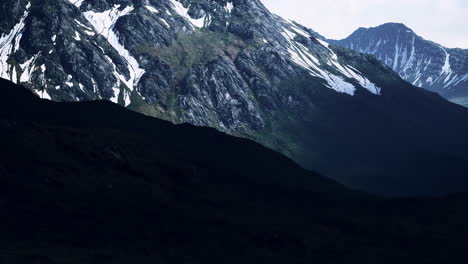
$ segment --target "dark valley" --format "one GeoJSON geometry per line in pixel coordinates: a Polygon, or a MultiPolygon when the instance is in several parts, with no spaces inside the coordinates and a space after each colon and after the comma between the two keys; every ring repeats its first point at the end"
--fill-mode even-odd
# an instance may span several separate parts
{"type": "Polygon", "coordinates": [[[0,91],[7,96],[0,99],[0,137],[2,149],[0,167],[0,232],[0,262],[13,264],[46,263],[205,263],[306,263],[313,261],[329,263],[396,263],[438,263],[465,259],[468,211],[466,195],[454,195],[446,197],[390,200],[352,191],[315,173],[306,171],[285,157],[248,140],[228,136],[213,129],[184,125],[176,125],[138,114],[108,102],[70,103],[55,103],[39,99],[22,87],[0,80],[0,91]]]}

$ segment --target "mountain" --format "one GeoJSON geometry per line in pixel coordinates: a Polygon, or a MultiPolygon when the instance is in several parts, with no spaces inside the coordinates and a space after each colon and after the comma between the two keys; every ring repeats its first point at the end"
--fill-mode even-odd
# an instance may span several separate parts
{"type": "Polygon", "coordinates": [[[1,77],[26,86],[42,98],[63,102],[109,100],[141,113],[174,122],[213,127],[229,134],[252,139],[286,155],[302,165],[354,188],[389,195],[443,194],[468,190],[468,180],[464,174],[468,169],[468,110],[449,103],[437,95],[411,85],[373,57],[329,44],[316,38],[314,32],[300,25],[272,14],[257,0],[157,0],[87,0],[79,1],[57,0],[7,0],[1,2],[1,77]]]}
{"type": "Polygon", "coordinates": [[[400,263],[437,263],[458,262],[465,257],[468,212],[466,195],[430,198],[388,200],[351,191],[328,179],[302,168],[283,156],[248,140],[232,137],[209,128],[173,124],[142,115],[105,101],[58,103],[39,99],[29,91],[6,81],[0,80],[0,169],[0,262],[13,264],[46,263],[218,263],[307,263],[315,261],[323,263],[400,263]]]}
{"type": "MultiPolygon", "coordinates": [[[[2,77],[17,83],[27,84],[43,98],[59,101],[77,101],[99,99],[111,100],[136,109],[149,108],[153,111],[176,121],[188,121],[201,125],[215,124],[224,130],[240,128],[256,128],[264,126],[266,121],[262,114],[258,100],[272,106],[279,103],[265,95],[278,82],[282,81],[285,75],[303,73],[305,69],[329,88],[348,94],[354,94],[357,88],[363,88],[376,95],[381,90],[355,69],[344,63],[339,63],[335,53],[328,48],[328,44],[319,42],[304,28],[270,14],[259,1],[180,1],[171,0],[157,1],[41,1],[41,5],[25,0],[3,2],[3,16],[7,17],[2,26],[2,77]],[[270,66],[263,69],[258,68],[260,63],[270,66]],[[278,74],[276,81],[267,75],[278,74]]],[[[286,94],[276,100],[297,101],[294,97],[286,94]]]]}
{"type": "Polygon", "coordinates": [[[373,28],[360,28],[346,38],[338,41],[331,41],[332,43],[364,53],[373,55],[390,67],[404,79],[416,86],[421,87],[439,93],[444,97],[452,101],[468,107],[468,50],[460,49],[450,49],[436,43],[427,40],[417,35],[414,31],[402,24],[394,23],[389,23],[373,28]]]}

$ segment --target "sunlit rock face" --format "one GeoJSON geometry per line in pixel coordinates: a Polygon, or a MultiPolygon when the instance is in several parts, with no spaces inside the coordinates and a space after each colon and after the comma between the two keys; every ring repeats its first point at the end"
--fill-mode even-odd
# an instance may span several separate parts
{"type": "Polygon", "coordinates": [[[144,108],[148,114],[162,115],[177,122],[190,122],[201,125],[212,125],[224,130],[245,128],[254,129],[265,126],[265,109],[294,105],[299,99],[296,92],[287,89],[280,84],[301,75],[307,75],[320,86],[353,96],[357,89],[364,89],[373,94],[380,94],[381,89],[358,70],[339,58],[327,43],[317,40],[309,29],[271,14],[259,1],[178,1],[174,0],[154,1],[69,0],[47,1],[42,4],[25,1],[5,1],[3,10],[11,17],[2,25],[1,76],[14,82],[26,84],[43,98],[61,101],[75,101],[103,99],[138,108],[144,108]]]}

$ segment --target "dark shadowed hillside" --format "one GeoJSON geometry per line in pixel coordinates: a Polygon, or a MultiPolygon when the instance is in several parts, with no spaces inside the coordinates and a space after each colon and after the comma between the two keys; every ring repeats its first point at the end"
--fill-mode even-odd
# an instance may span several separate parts
{"type": "MultiPolygon", "coordinates": [[[[273,14],[258,0],[2,0],[0,6],[0,77],[25,86],[39,97],[59,102],[79,102],[95,100],[108,100],[144,114],[173,122],[212,127],[232,135],[248,138],[282,153],[301,165],[353,188],[384,195],[438,195],[467,191],[468,151],[468,109],[449,103],[440,96],[412,85],[374,57],[336,46],[321,40],[313,30],[273,14]]],[[[465,68],[462,57],[432,45],[434,57],[428,69],[440,88],[450,83],[463,85],[465,68]]],[[[406,67],[414,35],[403,31],[398,42],[397,66],[406,67]]],[[[383,46],[393,56],[394,38],[383,46]]],[[[427,59],[415,55],[411,61],[419,65],[427,59]]],[[[130,122],[117,121],[119,125],[136,126],[130,122]]],[[[109,113],[101,119],[110,120],[114,116],[109,113]]],[[[415,84],[430,77],[425,75],[415,84]]]]}
{"type": "Polygon", "coordinates": [[[0,263],[16,264],[45,263],[49,264],[102,263],[315,263],[462,263],[465,257],[468,213],[467,197],[463,195],[441,198],[386,200],[351,191],[314,173],[304,170],[288,159],[255,143],[225,135],[212,129],[172,124],[135,113],[108,102],[70,103],[55,103],[38,99],[22,87],[0,80],[0,186],[0,263]]]}

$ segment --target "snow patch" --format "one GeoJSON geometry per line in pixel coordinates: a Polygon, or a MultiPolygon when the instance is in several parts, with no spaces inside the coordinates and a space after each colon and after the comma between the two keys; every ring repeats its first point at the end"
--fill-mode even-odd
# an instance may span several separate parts
{"type": "MultiPolygon", "coordinates": [[[[114,96],[111,100],[117,102],[120,91],[120,80],[132,91],[135,89],[141,77],[146,72],[140,66],[136,59],[132,57],[130,53],[120,42],[117,33],[113,30],[118,19],[127,15],[134,10],[134,6],[128,6],[122,9],[121,10],[120,5],[115,5],[112,9],[99,13],[91,11],[85,12],[84,15],[86,18],[99,34],[106,38],[112,46],[120,55],[120,56],[126,60],[128,69],[131,77],[128,80],[122,75],[117,72],[115,65],[114,66],[114,75],[117,77],[118,81],[113,89],[114,91],[114,96]]],[[[109,61],[113,64],[112,60],[109,61]]]]}
{"type": "Polygon", "coordinates": [[[73,77],[72,75],[68,75],[67,77],[67,81],[65,83],[66,85],[70,87],[70,88],[74,86],[73,82],[72,81],[73,77]]]}
{"type": "Polygon", "coordinates": [[[228,2],[225,7],[226,11],[230,14],[231,14],[233,9],[234,9],[234,6],[232,2],[228,2]]]}
{"type": "Polygon", "coordinates": [[[162,23],[163,23],[166,28],[170,29],[170,26],[166,20],[162,18],[159,18],[162,23]]]}
{"type": "MultiPolygon", "coordinates": [[[[326,81],[328,87],[338,92],[354,95],[356,88],[354,85],[348,82],[341,76],[329,72],[319,67],[320,62],[312,53],[309,49],[300,43],[295,42],[294,40],[297,35],[284,27],[282,34],[288,43],[287,51],[292,61],[303,68],[309,71],[312,76],[320,78],[326,81]]],[[[378,87],[366,78],[356,69],[350,66],[343,65],[339,63],[337,54],[330,49],[328,43],[322,40],[317,39],[319,43],[327,49],[329,57],[328,63],[327,64],[333,67],[341,74],[345,77],[354,80],[361,86],[370,92],[377,95],[381,94],[381,88],[378,87]]],[[[297,30],[297,27],[292,30],[297,30]]],[[[303,32],[297,34],[303,34],[303,32]]]]}
{"type": "Polygon", "coordinates": [[[15,68],[8,63],[10,56],[18,50],[22,35],[25,25],[25,21],[29,14],[30,3],[28,3],[21,19],[13,28],[8,34],[2,34],[0,37],[0,78],[8,79],[16,83],[17,82],[16,75],[16,71],[11,68],[15,68]]]}
{"type": "Polygon", "coordinates": [[[398,46],[399,38],[399,33],[401,32],[398,32],[397,38],[395,46],[395,54],[393,62],[393,66],[392,68],[395,72],[398,66],[398,59],[400,51],[400,47],[398,46]]]}
{"type": "Polygon", "coordinates": [[[381,88],[380,88],[363,76],[361,72],[360,72],[356,69],[354,67],[341,64],[338,60],[337,56],[333,53],[334,54],[331,59],[330,61],[333,66],[342,74],[347,77],[354,80],[361,86],[366,89],[373,94],[378,95],[380,95],[381,92],[381,88]]]}
{"type": "Polygon", "coordinates": [[[159,12],[157,9],[152,6],[148,5],[146,5],[145,8],[151,12],[154,13],[158,14],[159,12]]]}
{"type": "Polygon", "coordinates": [[[95,34],[95,33],[92,28],[89,27],[85,25],[76,19],[75,20],[75,21],[83,30],[87,35],[94,36],[95,34]]]}
{"type": "Polygon", "coordinates": [[[311,36],[312,35],[308,32],[302,29],[298,26],[297,26],[295,22],[291,20],[286,21],[291,29],[292,30],[298,34],[299,34],[307,38],[310,38],[311,36]]]}
{"type": "Polygon", "coordinates": [[[174,8],[173,8],[176,13],[191,23],[192,26],[198,28],[203,28],[205,23],[205,18],[206,16],[201,17],[203,18],[195,19],[191,18],[189,14],[188,15],[189,8],[185,8],[181,3],[175,0],[170,0],[174,8]]]}
{"type": "Polygon", "coordinates": [[[39,53],[33,56],[23,64],[20,64],[20,67],[22,71],[22,73],[20,77],[20,83],[26,83],[30,81],[32,73],[33,73],[35,69],[34,68],[35,61],[36,61],[39,55],[39,53]]]}
{"type": "Polygon", "coordinates": [[[85,33],[90,36],[95,36],[95,33],[92,31],[84,30],[85,33]]]}
{"type": "Polygon", "coordinates": [[[76,19],[73,20],[81,27],[88,30],[92,30],[93,29],[85,25],[76,19]]]}
{"type": "Polygon", "coordinates": [[[80,34],[76,31],[75,32],[75,36],[73,38],[78,41],[82,41],[81,40],[80,34]]]}
{"type": "Polygon", "coordinates": [[[82,4],[84,0],[67,0],[74,5],[79,8],[82,4]]]}
{"type": "Polygon", "coordinates": [[[39,95],[41,99],[52,100],[46,89],[42,89],[44,90],[39,91],[39,95]]]}
{"type": "Polygon", "coordinates": [[[124,90],[124,94],[123,99],[124,97],[124,103],[125,107],[126,107],[131,104],[130,93],[128,91],[124,90]]]}
{"type": "Polygon", "coordinates": [[[112,64],[113,68],[113,73],[115,77],[116,75],[117,81],[117,82],[115,86],[113,87],[112,88],[114,92],[114,98],[113,96],[110,100],[115,103],[118,103],[118,100],[120,92],[120,82],[121,78],[125,78],[117,72],[117,68],[115,64],[114,64],[112,60],[109,56],[105,55],[106,59],[112,64]]]}
{"type": "Polygon", "coordinates": [[[442,68],[441,75],[448,74],[452,73],[451,72],[450,58],[450,54],[444,49],[446,48],[442,48],[445,54],[445,62],[443,67],[442,68]]]}
{"type": "Polygon", "coordinates": [[[327,48],[329,48],[330,43],[329,45],[329,43],[322,40],[318,38],[315,39],[323,46],[327,48]]]}
{"type": "Polygon", "coordinates": [[[78,85],[81,91],[85,92],[84,86],[80,83],[78,83],[78,85]]]}

